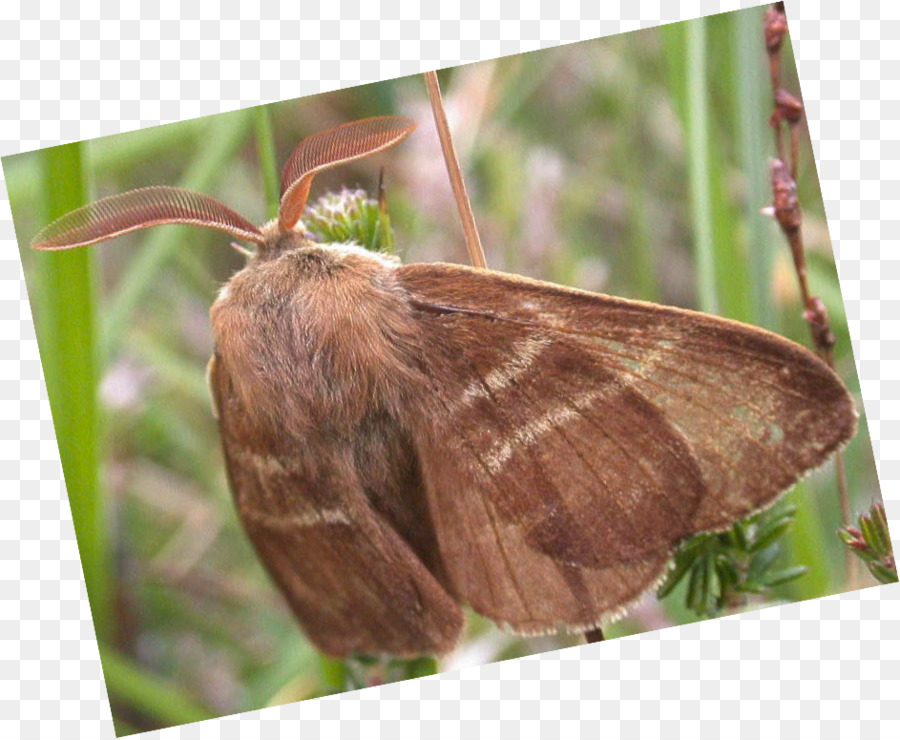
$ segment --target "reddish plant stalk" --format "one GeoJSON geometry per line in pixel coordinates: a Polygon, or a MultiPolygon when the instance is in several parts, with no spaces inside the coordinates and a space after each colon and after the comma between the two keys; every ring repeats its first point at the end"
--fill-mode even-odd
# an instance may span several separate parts
{"type": "MultiPolygon", "coordinates": [[[[796,184],[800,129],[803,119],[804,109],[800,100],[782,87],[781,62],[781,48],[788,26],[783,2],[776,2],[766,13],[764,23],[765,42],[768,55],[773,94],[774,110],[769,122],[774,132],[777,157],[769,164],[773,193],[773,214],[790,246],[804,307],[804,318],[809,326],[813,346],[833,370],[835,336],[831,329],[825,305],[819,297],[812,295],[808,284],[805,251],[802,235],[802,211],[797,194],[796,184]],[[786,124],[790,140],[789,160],[786,155],[784,138],[785,128],[786,124]]],[[[843,522],[845,526],[850,524],[850,506],[843,455],[839,452],[835,456],[835,468],[843,522]]],[[[853,561],[848,558],[848,568],[853,561]]]]}

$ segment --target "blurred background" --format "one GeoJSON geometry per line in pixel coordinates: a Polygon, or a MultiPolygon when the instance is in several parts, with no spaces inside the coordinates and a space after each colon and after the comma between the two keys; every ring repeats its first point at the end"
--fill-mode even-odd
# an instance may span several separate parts
{"type": "MultiPolygon", "coordinates": [[[[309,646],[248,544],[233,507],[203,376],[212,345],[207,313],[218,289],[245,261],[219,232],[170,226],[140,232],[94,248],[58,255],[33,254],[26,247],[43,224],[86,201],[153,184],[180,185],[212,195],[258,224],[272,217],[278,168],[303,136],[358,118],[395,113],[417,119],[420,128],[399,148],[317,177],[312,196],[347,185],[374,192],[382,166],[398,252],[404,261],[468,261],[422,78],[415,76],[9,157],[3,160],[97,630],[118,733],[123,734],[327,694],[354,685],[352,669],[321,657],[309,646]]],[[[810,346],[789,251],[773,221],[759,213],[771,200],[769,184],[771,89],[759,8],[455,68],[440,73],[448,112],[490,267],[602,292],[709,310],[771,329],[810,346]]],[[[807,565],[806,575],[749,602],[748,606],[813,598],[875,583],[862,570],[848,576],[842,546],[835,533],[842,520],[831,463],[787,494],[798,513],[782,549],[786,563],[807,565]]],[[[812,152],[804,129],[798,175],[812,292],[825,300],[837,337],[837,369],[863,410],[812,152]]],[[[474,617],[458,651],[439,662],[438,670],[520,656],[580,643],[580,636],[517,639],[474,617]]],[[[609,638],[696,620],[678,588],[660,603],[652,594],[606,633],[609,638]]],[[[865,417],[846,454],[850,497],[854,512],[880,499],[865,417]]],[[[383,667],[365,679],[388,681],[435,669],[383,667]]],[[[800,93],[789,42],[783,52],[786,89],[800,93]]]]}

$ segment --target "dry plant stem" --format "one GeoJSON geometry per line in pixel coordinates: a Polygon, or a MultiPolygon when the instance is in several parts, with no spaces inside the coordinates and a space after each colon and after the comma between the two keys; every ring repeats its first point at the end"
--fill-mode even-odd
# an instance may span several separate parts
{"type": "MultiPolygon", "coordinates": [[[[774,4],[765,14],[765,40],[768,54],[773,93],[774,109],[770,122],[774,132],[778,158],[771,163],[774,215],[790,246],[804,307],[804,317],[809,326],[814,347],[830,367],[834,369],[833,349],[835,341],[824,304],[820,298],[812,295],[808,283],[804,244],[802,238],[802,210],[797,196],[796,185],[800,126],[804,112],[802,104],[795,96],[782,88],[780,51],[788,27],[783,2],[774,4]],[[790,138],[790,161],[786,164],[782,122],[787,122],[790,138]]],[[[842,453],[835,454],[835,469],[844,526],[850,525],[850,508],[845,465],[842,453]]],[[[847,566],[851,581],[855,580],[852,554],[847,550],[847,566]]]]}
{"type": "Polygon", "coordinates": [[[487,268],[485,257],[456,153],[453,144],[444,108],[436,71],[424,72],[425,80],[444,157],[462,222],[466,244],[472,264],[479,268],[487,268]]]}

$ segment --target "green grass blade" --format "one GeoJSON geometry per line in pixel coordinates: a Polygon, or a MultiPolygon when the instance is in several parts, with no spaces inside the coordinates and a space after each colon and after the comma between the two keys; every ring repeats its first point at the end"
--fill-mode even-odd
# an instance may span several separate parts
{"type": "Polygon", "coordinates": [[[688,164],[691,210],[697,277],[698,305],[700,310],[710,313],[719,313],[719,303],[717,298],[713,235],[713,217],[711,205],[709,153],[709,117],[707,87],[706,28],[705,19],[698,19],[686,24],[687,86],[687,106],[686,129],[689,156],[688,164]]]}
{"type": "MultiPolygon", "coordinates": [[[[99,481],[99,424],[96,393],[97,381],[95,331],[94,254],[88,248],[55,253],[34,254],[34,270],[38,277],[36,317],[42,363],[89,597],[97,634],[102,637],[110,635],[111,575],[104,502],[99,481]]],[[[81,145],[77,143],[42,150],[40,154],[41,187],[39,192],[45,223],[87,203],[87,186],[83,170],[81,145]]]]}
{"type": "Polygon", "coordinates": [[[752,322],[754,317],[752,296],[744,238],[744,214],[729,185],[735,176],[733,145],[728,144],[736,140],[737,116],[732,112],[733,94],[737,76],[734,63],[734,42],[731,19],[720,15],[709,19],[707,27],[711,44],[707,54],[709,83],[708,101],[709,121],[709,132],[707,148],[709,165],[709,188],[713,225],[713,245],[716,274],[715,281],[720,314],[743,322],[752,322]]]}
{"type": "MultiPolygon", "coordinates": [[[[106,314],[101,343],[102,358],[108,360],[133,317],[138,306],[158,279],[160,271],[180,248],[190,248],[188,241],[189,226],[166,227],[156,228],[125,274],[106,314]]],[[[239,146],[244,142],[252,120],[252,114],[248,109],[208,118],[208,135],[203,139],[205,143],[178,186],[206,193],[223,171],[239,146]]]]}
{"type": "Polygon", "coordinates": [[[810,482],[799,482],[787,496],[788,500],[796,504],[797,512],[794,526],[789,531],[785,539],[788,550],[787,563],[807,565],[809,571],[805,577],[785,586],[785,591],[792,601],[816,598],[833,593],[840,588],[837,581],[842,577],[836,572],[834,562],[826,546],[829,542],[825,537],[822,516],[819,492],[810,482]]]}
{"type": "Polygon", "coordinates": [[[767,125],[770,91],[762,29],[762,8],[743,11],[734,15],[733,25],[736,78],[734,107],[738,111],[736,137],[741,171],[746,176],[743,208],[746,231],[747,257],[754,323],[773,330],[778,328],[777,311],[772,298],[772,279],[775,246],[779,243],[773,222],[760,214],[758,210],[771,201],[767,172],[766,154],[770,140],[769,129],[767,125]]]}
{"type": "MultiPolygon", "coordinates": [[[[636,296],[646,301],[659,301],[660,295],[654,248],[648,221],[647,206],[646,157],[642,143],[646,135],[645,128],[634,123],[641,120],[648,93],[641,74],[635,74],[621,93],[624,97],[623,112],[617,116],[616,123],[622,145],[616,150],[628,153],[623,166],[628,203],[629,258],[632,266],[631,283],[636,296]]],[[[640,54],[626,46],[633,66],[640,69],[640,54]]]]}
{"type": "Polygon", "coordinates": [[[158,721],[160,727],[179,725],[205,720],[215,717],[214,713],[185,694],[184,689],[152,674],[126,656],[108,646],[102,646],[102,662],[106,681],[111,697],[158,721]]]}
{"type": "Polygon", "coordinates": [[[272,128],[270,106],[262,105],[253,109],[254,115],[254,124],[258,156],[268,219],[277,218],[280,199],[280,181],[275,144],[272,128]]]}

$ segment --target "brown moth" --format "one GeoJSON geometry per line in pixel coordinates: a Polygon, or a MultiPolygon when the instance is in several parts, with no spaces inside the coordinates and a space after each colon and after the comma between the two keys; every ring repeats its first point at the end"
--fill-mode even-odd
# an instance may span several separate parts
{"type": "Polygon", "coordinates": [[[211,197],[174,188],[152,187],[107,198],[68,214],[42,231],[31,246],[51,250],[84,246],[161,223],[191,223],[220,230],[257,246],[247,265],[222,288],[210,312],[216,347],[208,371],[232,492],[247,533],[313,643],[329,654],[388,653],[399,656],[447,653],[463,630],[462,604],[521,634],[590,629],[621,610],[659,580],[677,544],[699,531],[721,529],[767,505],[851,438],[857,425],[853,401],[838,377],[812,352],[767,331],[701,313],[595,294],[489,270],[450,264],[409,264],[347,244],[318,244],[307,238],[300,220],[315,173],[387,148],[403,140],[415,126],[409,119],[382,116],[312,135],[299,144],[284,168],[279,218],[258,228],[211,197]]]}

